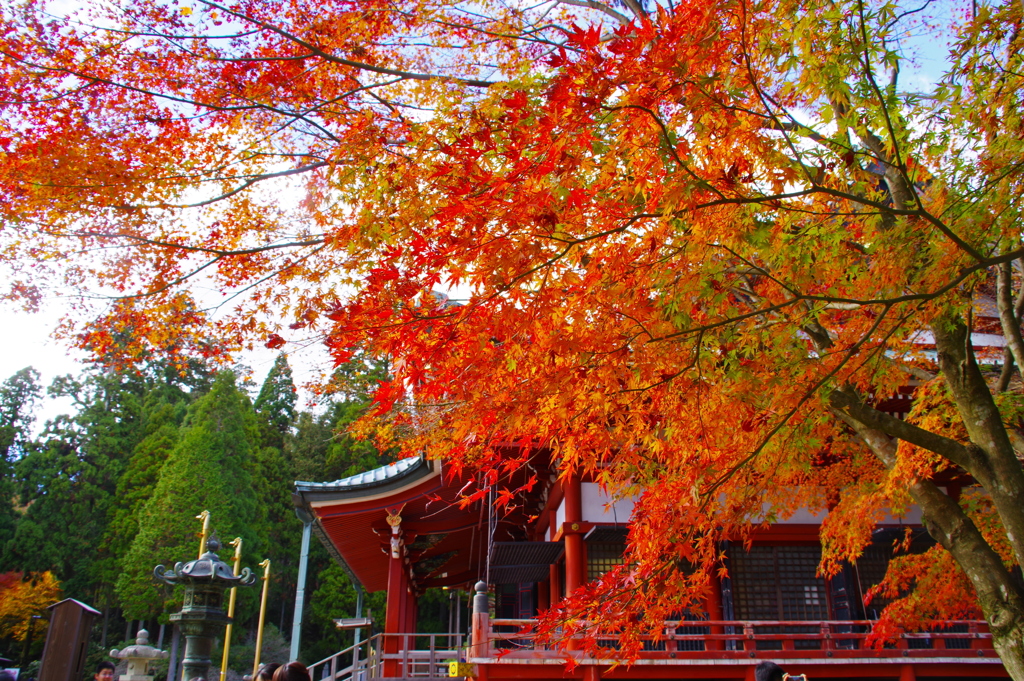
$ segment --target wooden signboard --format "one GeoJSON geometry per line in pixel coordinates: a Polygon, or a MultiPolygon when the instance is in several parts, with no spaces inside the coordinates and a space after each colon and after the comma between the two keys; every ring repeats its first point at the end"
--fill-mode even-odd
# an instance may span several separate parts
{"type": "Polygon", "coordinates": [[[38,681],[82,681],[90,631],[95,618],[100,612],[74,599],[66,599],[48,607],[52,612],[42,659],[38,681]]]}

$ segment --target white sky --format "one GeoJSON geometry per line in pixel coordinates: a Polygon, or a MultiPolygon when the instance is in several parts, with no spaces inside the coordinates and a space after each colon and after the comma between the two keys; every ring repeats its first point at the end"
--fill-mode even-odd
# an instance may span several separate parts
{"type": "MultiPolygon", "coordinates": [[[[69,347],[67,343],[55,340],[50,336],[60,320],[64,306],[60,300],[51,300],[43,310],[34,314],[15,310],[8,306],[0,306],[0,324],[6,331],[0,338],[0,382],[26,367],[32,365],[40,374],[44,390],[57,376],[68,374],[77,375],[83,370],[84,353],[69,347]]],[[[313,378],[317,371],[329,362],[326,351],[320,344],[305,348],[297,348],[290,344],[284,348],[288,353],[296,384],[300,386],[313,378]]],[[[239,356],[236,361],[251,368],[256,391],[261,385],[278,354],[277,350],[258,349],[239,356]]],[[[71,400],[45,398],[36,411],[35,431],[40,431],[46,420],[71,411],[71,400]]],[[[300,391],[300,409],[310,410],[309,395],[300,391]]]]}

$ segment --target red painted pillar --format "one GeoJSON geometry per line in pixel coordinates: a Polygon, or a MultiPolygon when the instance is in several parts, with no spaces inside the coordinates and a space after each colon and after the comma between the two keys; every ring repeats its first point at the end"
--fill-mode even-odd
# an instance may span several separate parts
{"type": "Polygon", "coordinates": [[[560,575],[560,568],[557,561],[549,567],[549,587],[550,605],[555,606],[562,598],[562,589],[560,575]]]}
{"type": "Polygon", "coordinates": [[[566,564],[565,583],[566,593],[570,593],[585,583],[586,569],[583,538],[580,526],[582,517],[581,481],[577,475],[572,475],[564,481],[564,496],[563,501],[565,513],[565,522],[563,530],[566,564]]]}
{"type": "Polygon", "coordinates": [[[410,582],[407,589],[407,601],[403,633],[407,633],[411,634],[416,632],[418,620],[418,598],[410,582]]]}
{"type": "Polygon", "coordinates": [[[902,665],[900,669],[900,674],[899,681],[916,681],[916,675],[913,666],[909,665],[902,665]]]}
{"type": "MultiPolygon", "coordinates": [[[[408,573],[405,566],[404,553],[400,523],[402,518],[397,514],[389,512],[387,519],[392,531],[390,538],[387,593],[383,649],[384,655],[397,655],[400,651],[400,635],[405,624],[405,614],[409,593],[408,573]]],[[[384,676],[393,678],[399,676],[399,659],[384,659],[384,676]]]]}

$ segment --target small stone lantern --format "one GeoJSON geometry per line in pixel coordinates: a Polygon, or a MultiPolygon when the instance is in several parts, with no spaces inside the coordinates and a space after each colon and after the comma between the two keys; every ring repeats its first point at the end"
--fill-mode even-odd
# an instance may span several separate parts
{"type": "Polygon", "coordinates": [[[212,663],[210,658],[215,636],[223,633],[223,628],[230,620],[223,606],[224,592],[231,587],[254,585],[256,578],[249,568],[244,568],[239,575],[234,575],[232,567],[221,561],[215,552],[221,547],[215,537],[211,537],[207,543],[205,552],[197,559],[184,564],[179,562],[170,570],[159,564],[154,570],[154,578],[173,586],[183,585],[185,589],[182,610],[170,616],[170,620],[177,623],[186,640],[183,664],[184,679],[189,680],[197,678],[205,679],[212,663]]]}
{"type": "Polygon", "coordinates": [[[122,650],[112,649],[109,655],[114,658],[126,660],[128,664],[127,672],[119,677],[120,681],[153,681],[154,675],[151,665],[154,661],[169,658],[169,653],[158,649],[149,645],[148,631],[142,628],[138,633],[135,644],[127,647],[122,650]]]}

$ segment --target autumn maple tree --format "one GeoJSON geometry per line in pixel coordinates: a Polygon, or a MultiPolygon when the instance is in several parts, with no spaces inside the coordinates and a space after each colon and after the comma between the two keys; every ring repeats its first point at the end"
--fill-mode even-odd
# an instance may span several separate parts
{"type": "Polygon", "coordinates": [[[49,619],[44,617],[47,608],[61,600],[61,585],[51,572],[28,574],[17,572],[8,572],[0,574],[0,636],[23,642],[27,637],[45,635],[49,619]],[[41,620],[41,624],[37,624],[33,619],[41,620]]]}
{"type": "Polygon", "coordinates": [[[1024,366],[1021,332],[1022,14],[1021,2],[978,2],[936,19],[929,5],[871,0],[555,0],[533,3],[441,0],[111,1],[63,15],[40,0],[5,5],[0,43],[0,210],[9,297],[31,307],[52,290],[77,290],[114,299],[102,324],[64,327],[65,334],[105,353],[196,347],[210,333],[238,346],[258,341],[272,347],[321,339],[339,364],[358,352],[390,358],[394,379],[378,388],[376,418],[406,449],[443,457],[453,470],[500,472],[518,463],[497,456],[494,446],[511,438],[550,449],[562,472],[589,471],[614,494],[638,496],[625,567],[574,595],[553,617],[623,628],[629,637],[697,599],[720,562],[720,539],[746,537],[751,525],[805,507],[830,511],[821,531],[825,574],[858,557],[886,510],[918,505],[936,545],[925,560],[896,560],[888,583],[888,623],[910,626],[982,612],[1012,678],[1024,680],[1024,593],[1013,574],[1024,558],[1024,483],[1020,385],[1013,366],[1024,366]],[[971,340],[985,291],[996,300],[1004,357],[979,356],[971,340]],[[946,59],[933,78],[913,74],[915,51],[925,44],[946,59]],[[915,405],[904,420],[879,407],[912,387],[915,405]],[[437,290],[457,291],[461,305],[450,305],[437,290]],[[130,329],[135,345],[118,345],[117,335],[130,329]]]}

